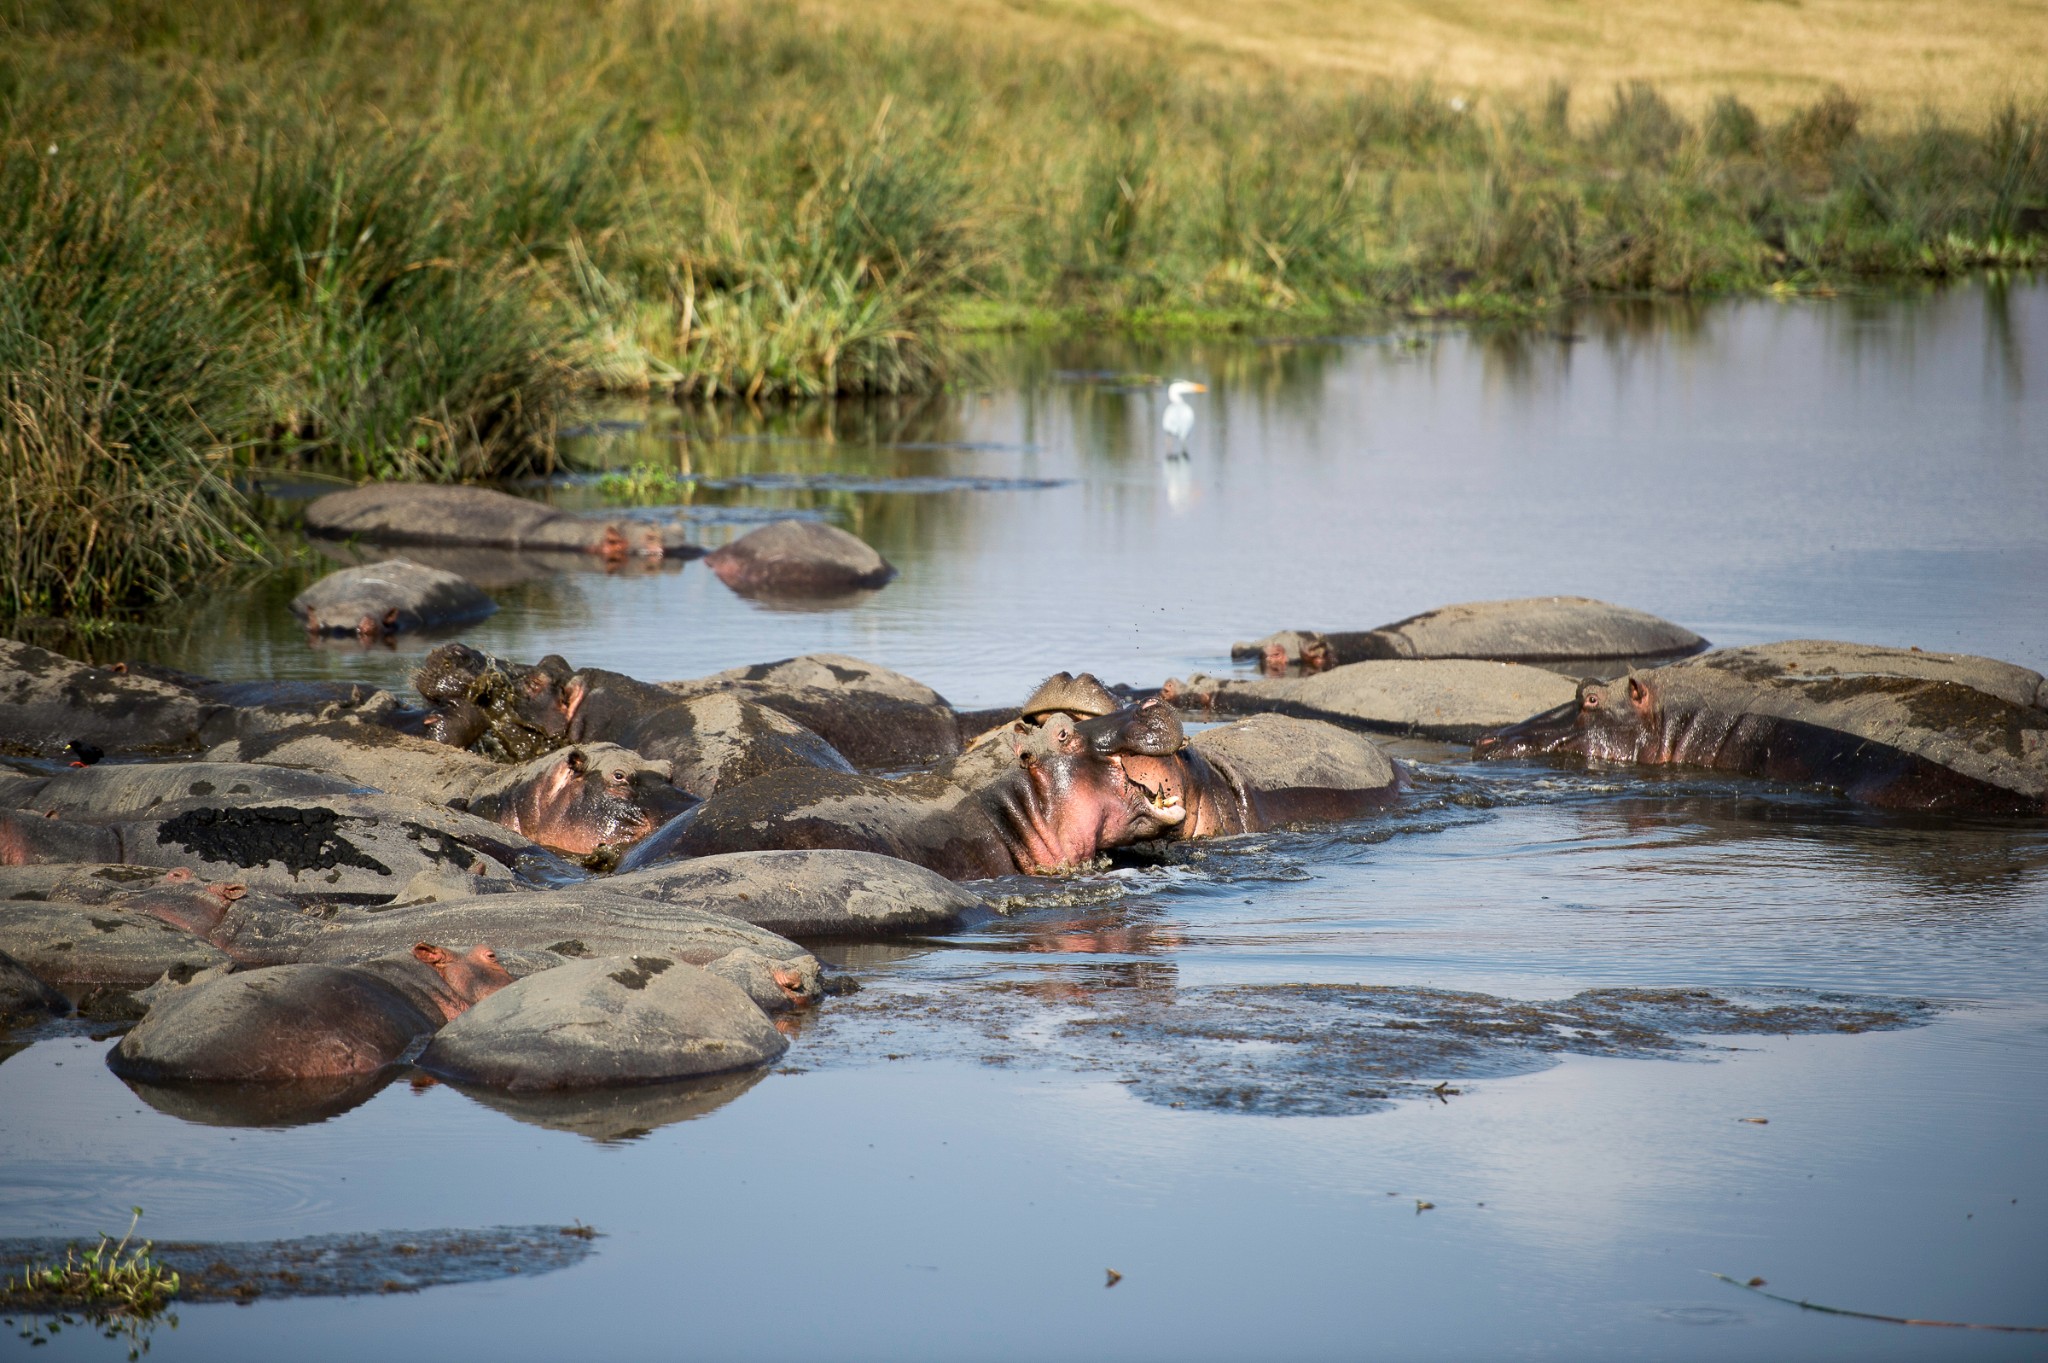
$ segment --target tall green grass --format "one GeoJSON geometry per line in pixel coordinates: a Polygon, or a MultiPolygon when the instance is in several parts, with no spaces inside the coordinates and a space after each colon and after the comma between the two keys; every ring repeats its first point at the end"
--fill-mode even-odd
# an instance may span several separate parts
{"type": "Polygon", "coordinates": [[[258,532],[225,475],[232,437],[250,423],[253,369],[243,340],[250,320],[220,296],[203,258],[184,240],[165,232],[132,174],[76,174],[55,157],[17,148],[0,153],[0,494],[0,616],[103,616],[169,597],[200,575],[260,553],[258,532]]]}
{"type": "Polygon", "coordinates": [[[1877,133],[1839,92],[1774,121],[1725,96],[1692,122],[1647,85],[1549,93],[1531,104],[1447,97],[1426,82],[1287,87],[1263,77],[1200,76],[1085,24],[1060,48],[1024,44],[947,20],[830,22],[788,0],[538,0],[510,8],[428,0],[0,0],[0,477],[11,491],[3,614],[104,611],[147,599],[259,545],[225,475],[236,463],[287,462],[365,478],[481,479],[548,467],[563,406],[595,387],[757,401],[934,390],[953,372],[958,327],[1040,321],[1259,326],[1267,319],[1374,309],[1514,315],[1586,295],[1837,289],[1869,281],[2048,263],[2048,105],[2016,106],[1978,128],[1927,117],[1902,131],[1877,133]],[[116,551],[104,528],[118,522],[148,529],[116,551]]]}

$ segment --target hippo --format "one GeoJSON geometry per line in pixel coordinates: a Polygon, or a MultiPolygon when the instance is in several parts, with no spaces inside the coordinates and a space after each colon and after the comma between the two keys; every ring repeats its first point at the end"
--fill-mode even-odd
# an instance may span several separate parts
{"type": "Polygon", "coordinates": [[[168,756],[195,752],[223,738],[234,721],[231,707],[203,699],[179,685],[119,669],[94,667],[30,645],[0,638],[0,755],[51,758],[73,742],[93,745],[105,755],[168,756]]]}
{"type": "Polygon", "coordinates": [[[416,1061],[427,1073],[456,1082],[516,1092],[648,1084],[759,1066],[781,1057],[789,1044],[743,986],[710,972],[660,954],[582,960],[527,978],[494,995],[439,1032],[416,1061]]]}
{"type": "Polygon", "coordinates": [[[0,805],[42,815],[103,820],[119,815],[138,814],[179,800],[214,797],[252,801],[307,798],[364,793],[368,788],[362,781],[313,771],[249,763],[201,760],[192,762],[104,765],[61,770],[41,779],[0,790],[0,805]]]}
{"type": "Polygon", "coordinates": [[[940,771],[891,781],[817,773],[780,772],[720,793],[644,842],[620,864],[630,874],[666,858],[765,848],[845,848],[894,855],[955,879],[1056,872],[1091,865],[1106,850],[1158,837],[1200,837],[1252,831],[1296,820],[1349,817],[1386,803],[1398,791],[1398,774],[1369,741],[1326,725],[1274,717],[1225,728],[1189,743],[1171,706],[1155,698],[1106,716],[1076,722],[1056,712],[1037,728],[1020,722],[1004,735],[1009,761],[996,761],[996,744],[979,745],[940,771]]]}
{"type": "Polygon", "coordinates": [[[663,688],[685,697],[720,692],[740,696],[788,718],[819,735],[859,770],[892,772],[934,764],[959,754],[962,739],[956,713],[941,695],[910,678],[859,659],[836,654],[813,654],[725,671],[702,679],[662,683],[663,688]]]}
{"type": "Polygon", "coordinates": [[[727,586],[744,595],[775,598],[834,597],[882,587],[895,577],[897,570],[864,541],[843,530],[817,522],[790,519],[771,523],[747,534],[706,556],[705,563],[727,586]]]}
{"type": "MultiPolygon", "coordinates": [[[[166,891],[116,899],[94,910],[181,933],[206,959],[243,966],[351,962],[398,950],[414,939],[489,940],[515,975],[589,956],[656,952],[703,966],[741,948],[816,976],[816,963],[802,948],[780,935],[722,910],[731,899],[712,885],[696,902],[661,902],[658,888],[642,886],[642,894],[616,893],[593,881],[557,890],[419,897],[382,905],[302,908],[284,895],[232,885],[180,896],[166,891]]],[[[0,946],[34,965],[49,955],[35,955],[37,935],[4,931],[8,906],[0,904],[0,946]]],[[[761,909],[774,916],[785,889],[753,879],[761,909]]]]}
{"type": "Polygon", "coordinates": [[[601,882],[605,891],[725,914],[788,937],[875,938],[952,932],[970,921],[986,921],[996,911],[979,897],[927,869],[896,858],[862,851],[830,849],[744,852],[659,864],[613,875],[601,882]]]}
{"type": "Polygon", "coordinates": [[[1361,633],[1286,630],[1255,642],[1233,644],[1232,658],[1260,661],[1270,673],[1294,664],[1310,673],[1361,661],[1403,659],[1469,659],[1544,664],[1573,663],[1582,671],[1616,671],[1631,663],[1686,657],[1706,649],[1706,641],[1687,629],[1647,613],[1583,597],[1564,596],[1464,603],[1435,609],[1361,633]]]}
{"type": "Polygon", "coordinates": [[[250,802],[209,797],[172,801],[139,814],[67,819],[0,810],[0,865],[94,862],[190,868],[209,880],[237,881],[311,903],[390,903],[420,873],[452,868],[501,886],[528,879],[561,882],[576,875],[566,862],[506,827],[435,804],[382,793],[329,795],[250,802]]]}
{"type": "Polygon", "coordinates": [[[277,764],[313,769],[365,788],[461,810],[508,828],[544,847],[578,858],[598,856],[602,847],[618,851],[696,803],[696,798],[671,783],[671,765],[607,743],[580,744],[546,753],[509,769],[473,753],[344,718],[304,725],[223,746],[214,756],[244,758],[250,765],[277,764]]]}
{"type": "Polygon", "coordinates": [[[826,741],[805,727],[744,697],[723,692],[683,697],[662,687],[602,669],[583,669],[574,674],[562,689],[561,704],[571,742],[608,742],[672,763],[675,783],[696,797],[706,798],[718,789],[776,770],[852,773],[852,765],[826,741]]]}
{"type": "Polygon", "coordinates": [[[371,1073],[398,1060],[422,1040],[513,981],[490,948],[479,946],[461,955],[422,940],[409,951],[345,966],[318,964],[269,967],[210,978],[164,996],[108,1056],[109,1067],[122,1077],[148,1082],[284,1082],[371,1073]]]}
{"type": "Polygon", "coordinates": [[[496,604],[478,588],[457,575],[398,558],[369,565],[342,569],[320,579],[295,596],[290,607],[311,635],[352,635],[368,641],[401,632],[446,627],[483,619],[496,611],[496,604]]]}
{"type": "Polygon", "coordinates": [[[375,483],[319,497],[305,508],[305,528],[314,536],[395,544],[454,545],[587,553],[607,559],[690,557],[700,552],[687,542],[683,523],[583,518],[539,503],[483,488],[405,483],[375,483]]]}
{"type": "Polygon", "coordinates": [[[1224,714],[1283,713],[1369,731],[1468,742],[1485,733],[1555,708],[1575,693],[1575,683],[1557,672],[1523,664],[1464,660],[1388,660],[1351,663],[1303,677],[1221,678],[1195,674],[1186,680],[1170,679],[1160,693],[1185,710],[1224,714]]]}
{"type": "Polygon", "coordinates": [[[1611,682],[1586,681],[1571,702],[1477,741],[1474,755],[1483,758],[1568,757],[1583,761],[1693,766],[1786,782],[1832,786],[1857,803],[1900,809],[2031,815],[2048,814],[2048,697],[2041,674],[1990,659],[1820,641],[1796,641],[1766,646],[1720,650],[1686,662],[1630,673],[1611,682]]]}

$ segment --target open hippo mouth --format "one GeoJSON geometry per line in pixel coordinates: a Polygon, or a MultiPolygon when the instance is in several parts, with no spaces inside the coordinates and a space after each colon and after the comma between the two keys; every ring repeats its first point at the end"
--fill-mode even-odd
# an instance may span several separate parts
{"type": "Polygon", "coordinates": [[[1137,754],[1120,754],[1108,760],[1120,772],[1127,790],[1132,822],[1129,835],[1142,839],[1179,826],[1188,816],[1184,765],[1179,758],[1137,754]]]}

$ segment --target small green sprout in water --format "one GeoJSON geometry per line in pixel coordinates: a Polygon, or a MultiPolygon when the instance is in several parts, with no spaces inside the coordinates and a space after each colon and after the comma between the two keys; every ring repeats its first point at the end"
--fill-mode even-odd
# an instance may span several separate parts
{"type": "Polygon", "coordinates": [[[598,490],[606,496],[627,501],[649,501],[665,499],[672,496],[675,488],[675,477],[672,469],[652,461],[640,461],[623,470],[608,470],[598,479],[598,490]]]}
{"type": "Polygon", "coordinates": [[[97,1246],[81,1256],[74,1246],[61,1263],[31,1266],[0,1288],[0,1302],[25,1308],[77,1307],[95,1316],[145,1318],[159,1314],[181,1287],[180,1276],[151,1258],[153,1242],[146,1241],[131,1251],[129,1245],[142,1211],[136,1206],[128,1230],[117,1244],[103,1233],[97,1246]]]}

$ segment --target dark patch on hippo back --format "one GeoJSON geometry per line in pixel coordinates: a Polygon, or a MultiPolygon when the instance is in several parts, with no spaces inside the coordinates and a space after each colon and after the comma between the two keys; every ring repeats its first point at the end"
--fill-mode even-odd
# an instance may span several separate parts
{"type": "Polygon", "coordinates": [[[196,797],[206,797],[215,793],[216,788],[210,781],[194,781],[189,788],[189,795],[196,797]]]}
{"type": "Polygon", "coordinates": [[[589,958],[592,954],[585,943],[577,939],[569,939],[552,944],[544,949],[566,957],[581,959],[589,958]]]}
{"type": "Polygon", "coordinates": [[[282,806],[261,806],[245,808],[205,808],[188,811],[164,822],[158,833],[159,845],[176,845],[201,859],[252,868],[276,861],[292,874],[349,866],[391,876],[390,869],[349,842],[340,832],[341,816],[329,809],[282,806]]]}
{"type": "Polygon", "coordinates": [[[634,968],[612,972],[607,977],[630,990],[643,990],[649,981],[672,967],[674,961],[659,957],[633,957],[634,968]]]}

